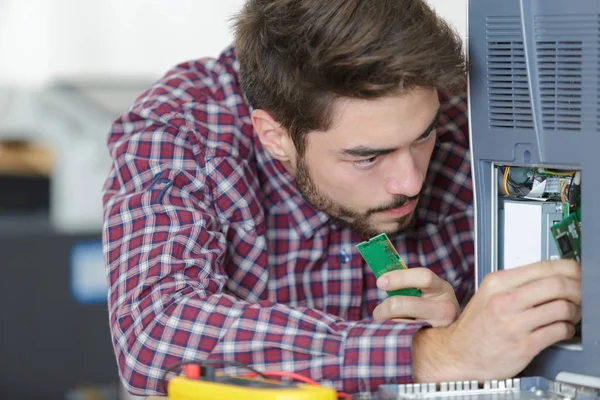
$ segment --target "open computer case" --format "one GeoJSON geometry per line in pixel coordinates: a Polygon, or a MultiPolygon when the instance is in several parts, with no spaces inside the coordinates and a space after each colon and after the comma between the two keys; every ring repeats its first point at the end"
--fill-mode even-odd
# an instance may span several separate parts
{"type": "Polygon", "coordinates": [[[474,396],[501,398],[600,398],[600,229],[600,0],[468,0],[469,114],[476,215],[476,274],[478,285],[488,272],[516,267],[544,259],[572,258],[582,262],[582,322],[573,341],[557,344],[543,351],[519,376],[507,381],[486,382],[483,386],[475,382],[455,382],[426,385],[393,385],[380,387],[380,398],[402,398],[474,396]]]}

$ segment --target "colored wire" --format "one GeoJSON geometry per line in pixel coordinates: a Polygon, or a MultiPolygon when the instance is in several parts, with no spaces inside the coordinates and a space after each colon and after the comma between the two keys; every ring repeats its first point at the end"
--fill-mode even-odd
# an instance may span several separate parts
{"type": "Polygon", "coordinates": [[[567,196],[569,194],[572,188],[573,183],[575,175],[574,173],[572,177],[568,186],[567,196]]]}
{"type": "MultiPolygon", "coordinates": [[[[284,371],[263,371],[262,374],[270,378],[277,377],[285,377],[289,378],[305,383],[313,385],[319,385],[319,383],[303,375],[297,373],[284,371]]],[[[251,373],[244,376],[251,378],[256,376],[256,373],[251,373]]]]}
{"type": "Polygon", "coordinates": [[[561,172],[544,169],[542,172],[549,175],[561,176],[565,176],[567,177],[571,176],[575,174],[575,171],[569,171],[561,172]]]}
{"type": "MultiPolygon", "coordinates": [[[[271,378],[276,377],[280,378],[281,377],[285,377],[305,383],[312,385],[320,386],[320,384],[312,379],[300,374],[292,372],[282,371],[263,371],[262,374],[266,376],[271,378]]],[[[337,392],[338,398],[341,398],[351,400],[351,396],[345,393],[341,392],[337,392]]],[[[255,372],[246,375],[246,377],[252,377],[256,376],[255,372]]]]}
{"type": "Polygon", "coordinates": [[[261,376],[263,379],[267,379],[268,377],[262,373],[245,364],[238,362],[234,361],[230,361],[215,359],[207,359],[209,360],[183,362],[177,363],[167,368],[163,374],[161,379],[161,383],[162,391],[167,395],[167,385],[166,378],[169,373],[176,373],[177,375],[181,372],[183,365],[197,365],[201,367],[217,365],[226,366],[232,366],[237,367],[244,368],[252,372],[253,374],[261,376]]]}
{"type": "Polygon", "coordinates": [[[560,194],[561,202],[565,203],[568,202],[567,192],[568,188],[568,183],[563,180],[561,180],[560,183],[560,194]]]}
{"type": "Polygon", "coordinates": [[[505,193],[506,195],[510,195],[508,188],[508,179],[510,168],[511,167],[506,167],[504,173],[504,187],[505,193]]]}
{"type": "Polygon", "coordinates": [[[559,180],[559,193],[561,202],[564,202],[564,187],[562,179],[560,182],[559,180]]]}
{"type": "Polygon", "coordinates": [[[568,188],[567,196],[567,200],[571,208],[577,205],[580,190],[579,186],[581,182],[581,177],[580,172],[575,172],[571,178],[568,188]],[[577,180],[577,182],[574,181],[577,180]]]}

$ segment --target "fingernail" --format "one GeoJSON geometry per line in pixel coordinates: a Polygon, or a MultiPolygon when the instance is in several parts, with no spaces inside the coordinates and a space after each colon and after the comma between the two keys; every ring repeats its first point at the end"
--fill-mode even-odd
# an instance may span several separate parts
{"type": "Polygon", "coordinates": [[[378,288],[383,289],[384,289],[388,286],[389,282],[388,278],[386,277],[381,277],[377,280],[377,284],[378,288]]]}

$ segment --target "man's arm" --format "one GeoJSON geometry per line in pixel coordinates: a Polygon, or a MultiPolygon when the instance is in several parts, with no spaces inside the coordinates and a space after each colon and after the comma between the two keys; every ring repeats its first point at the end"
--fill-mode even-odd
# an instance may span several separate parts
{"type": "MultiPolygon", "coordinates": [[[[233,360],[252,365],[258,369],[279,369],[294,370],[318,380],[332,381],[338,389],[350,392],[373,389],[384,382],[408,382],[411,378],[411,336],[422,324],[402,324],[389,321],[367,321],[349,322],[317,310],[274,303],[266,300],[248,301],[236,297],[227,289],[231,279],[224,270],[227,244],[214,203],[214,186],[228,186],[228,182],[213,182],[206,170],[203,143],[195,130],[207,129],[203,126],[188,126],[185,117],[174,111],[161,117],[146,109],[135,109],[115,123],[109,142],[114,165],[105,187],[104,197],[105,213],[104,235],[105,255],[108,268],[110,326],[120,374],[129,391],[138,394],[155,394],[161,391],[160,380],[165,369],[182,360],[220,359],[233,360]]],[[[252,229],[239,238],[238,246],[252,246],[260,239],[252,229]]],[[[259,263],[252,266],[259,281],[269,273],[259,263]]],[[[201,112],[202,104],[197,104],[196,111],[201,112]]]]}

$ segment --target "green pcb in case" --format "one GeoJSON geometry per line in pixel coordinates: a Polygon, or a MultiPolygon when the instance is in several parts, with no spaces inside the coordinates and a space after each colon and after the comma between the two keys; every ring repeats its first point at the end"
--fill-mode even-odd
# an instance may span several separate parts
{"type": "Polygon", "coordinates": [[[571,259],[581,262],[581,238],[580,215],[579,209],[578,211],[570,214],[560,222],[554,224],[551,228],[551,232],[555,240],[558,249],[562,258],[571,259]]]}
{"type": "MultiPolygon", "coordinates": [[[[377,278],[387,272],[400,269],[407,269],[407,267],[399,255],[391,242],[385,233],[379,235],[357,245],[356,247],[377,278]]],[[[423,292],[419,289],[413,288],[406,288],[398,290],[387,291],[388,295],[420,296],[423,292]]]]}

